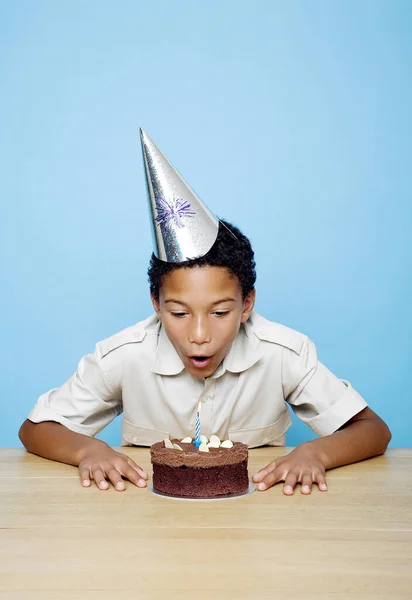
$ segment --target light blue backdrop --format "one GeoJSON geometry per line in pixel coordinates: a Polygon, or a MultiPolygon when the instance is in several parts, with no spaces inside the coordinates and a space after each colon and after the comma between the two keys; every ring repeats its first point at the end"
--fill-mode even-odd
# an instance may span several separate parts
{"type": "MultiPolygon", "coordinates": [[[[283,1],[198,0],[152,1],[0,1],[1,227],[2,256],[1,293],[1,395],[0,446],[18,446],[17,430],[39,394],[69,378],[81,356],[93,350],[95,342],[147,316],[151,310],[145,276],[151,245],[137,126],[143,126],[214,212],[238,224],[253,239],[258,265],[258,310],[267,317],[304,332],[315,341],[321,360],[340,377],[347,378],[391,426],[394,446],[411,446],[412,437],[410,377],[411,367],[411,143],[412,3],[407,0],[283,1]]],[[[297,444],[311,437],[311,431],[296,421],[288,436],[288,444],[297,444]]],[[[119,444],[119,420],[102,434],[106,442],[119,444]]]]}

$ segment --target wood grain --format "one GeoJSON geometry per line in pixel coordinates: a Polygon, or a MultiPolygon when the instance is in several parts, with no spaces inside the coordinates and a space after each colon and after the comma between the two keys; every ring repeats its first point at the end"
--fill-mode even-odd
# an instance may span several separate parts
{"type": "MultiPolygon", "coordinates": [[[[389,450],[387,455],[328,472],[328,493],[316,490],[308,497],[297,491],[293,497],[285,497],[280,486],[233,500],[192,502],[162,498],[128,484],[126,492],[81,488],[75,468],[36,457],[18,449],[0,449],[1,496],[0,501],[0,598],[10,600],[77,600],[143,599],[148,598],[210,599],[294,598],[367,599],[411,599],[412,592],[412,449],[389,450]]],[[[283,448],[264,448],[250,451],[250,474],[290,450],[283,448]]],[[[151,474],[149,449],[127,448],[121,449],[151,474]]]]}

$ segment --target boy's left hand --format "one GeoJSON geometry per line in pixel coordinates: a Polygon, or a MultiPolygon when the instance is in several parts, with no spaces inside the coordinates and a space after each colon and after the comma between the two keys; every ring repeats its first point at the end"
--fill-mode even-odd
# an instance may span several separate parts
{"type": "Polygon", "coordinates": [[[284,482],[283,491],[286,495],[293,495],[295,487],[299,482],[301,485],[301,494],[307,494],[311,493],[313,483],[316,483],[321,491],[327,491],[327,487],[325,475],[325,467],[319,454],[315,451],[304,446],[300,446],[292,451],[291,453],[274,461],[254,475],[252,479],[257,485],[257,490],[263,491],[280,482],[284,482]]]}

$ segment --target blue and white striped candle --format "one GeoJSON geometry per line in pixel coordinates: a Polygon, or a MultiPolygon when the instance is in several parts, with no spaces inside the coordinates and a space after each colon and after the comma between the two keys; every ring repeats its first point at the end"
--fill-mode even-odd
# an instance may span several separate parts
{"type": "Polygon", "coordinates": [[[201,403],[200,401],[197,408],[197,412],[195,426],[195,437],[194,444],[197,448],[201,445],[200,434],[200,419],[201,403]]]}

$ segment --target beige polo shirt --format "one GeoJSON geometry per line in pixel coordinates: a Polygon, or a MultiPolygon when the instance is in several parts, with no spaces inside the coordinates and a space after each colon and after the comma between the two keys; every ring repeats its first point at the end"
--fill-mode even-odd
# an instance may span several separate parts
{"type": "Polygon", "coordinates": [[[290,405],[298,417],[321,436],[331,434],[368,405],[347,381],[340,380],[318,361],[314,344],[304,335],[253,313],[247,323],[243,324],[227,356],[214,374],[206,379],[198,379],[188,373],[155,315],[97,344],[94,352],[81,359],[76,373],[63,385],[40,396],[29,417],[32,422],[55,421],[76,432],[90,436],[97,434],[123,411],[122,445],[149,445],[168,436],[179,438],[194,436],[197,404],[202,401],[201,432],[207,436],[215,433],[219,438],[245,442],[251,447],[263,445],[283,445],[291,421],[286,403],[290,405]]]}

